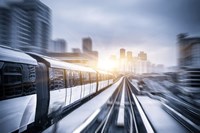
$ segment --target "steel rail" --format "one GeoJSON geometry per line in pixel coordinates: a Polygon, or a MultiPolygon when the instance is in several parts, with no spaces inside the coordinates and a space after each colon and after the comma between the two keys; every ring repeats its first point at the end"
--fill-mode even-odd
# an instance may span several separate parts
{"type": "MultiPolygon", "coordinates": [[[[138,133],[139,133],[137,125],[136,117],[134,112],[133,107],[132,101],[130,96],[131,94],[130,95],[131,89],[129,83],[128,86],[128,90],[127,90],[129,102],[130,103],[130,107],[131,113],[133,115],[131,115],[134,122],[135,132],[138,133]]],[[[132,133],[133,131],[133,129],[130,129],[130,132],[132,133]],[[132,130],[132,131],[131,132],[131,130],[132,130]]],[[[132,125],[131,128],[133,128],[132,125]]],[[[129,82],[129,81],[128,80],[128,82],[129,82]]]]}
{"type": "Polygon", "coordinates": [[[106,117],[105,118],[97,128],[95,131],[95,133],[97,133],[101,130],[101,133],[103,133],[107,124],[110,117],[112,113],[116,102],[118,97],[119,97],[120,92],[120,88],[118,88],[118,91],[116,96],[115,97],[114,102],[113,100],[112,105],[106,117]],[[102,128],[102,130],[100,129],[102,128]]]}

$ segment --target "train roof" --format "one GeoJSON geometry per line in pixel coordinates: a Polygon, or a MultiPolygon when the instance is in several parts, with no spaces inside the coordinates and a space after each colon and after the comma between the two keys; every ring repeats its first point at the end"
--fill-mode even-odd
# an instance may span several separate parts
{"type": "Polygon", "coordinates": [[[79,71],[91,72],[95,72],[96,74],[96,71],[91,68],[81,66],[70,63],[64,62],[54,58],[49,57],[42,55],[41,55],[34,53],[27,53],[31,56],[40,62],[46,63],[45,64],[49,67],[56,68],[67,69],[79,71]]]}
{"type": "Polygon", "coordinates": [[[48,57],[45,58],[44,56],[44,58],[51,64],[51,67],[59,68],[60,66],[60,68],[73,70],[80,71],[91,72],[95,72],[96,74],[96,71],[95,71],[91,68],[86,67],[77,65],[70,63],[64,62],[57,59],[52,58],[48,57]]]}
{"type": "Polygon", "coordinates": [[[0,45],[0,61],[12,62],[16,63],[29,64],[33,65],[37,65],[37,61],[30,56],[25,53],[22,51],[8,47],[0,45]]]}

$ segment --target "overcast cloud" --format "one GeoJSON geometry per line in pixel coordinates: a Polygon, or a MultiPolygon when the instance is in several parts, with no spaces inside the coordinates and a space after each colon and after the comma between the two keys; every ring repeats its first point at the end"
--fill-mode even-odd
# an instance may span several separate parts
{"type": "Polygon", "coordinates": [[[88,36],[92,37],[94,50],[98,50],[101,58],[109,57],[110,54],[119,54],[119,48],[123,47],[128,50],[133,51],[133,55],[136,56],[139,51],[143,51],[147,52],[149,60],[154,63],[160,63],[168,66],[176,64],[177,56],[176,35],[182,32],[186,32],[193,36],[200,36],[200,0],[78,0],[55,0],[40,0],[52,9],[52,38],[64,38],[68,43],[68,49],[75,47],[81,48],[81,39],[88,36]]]}

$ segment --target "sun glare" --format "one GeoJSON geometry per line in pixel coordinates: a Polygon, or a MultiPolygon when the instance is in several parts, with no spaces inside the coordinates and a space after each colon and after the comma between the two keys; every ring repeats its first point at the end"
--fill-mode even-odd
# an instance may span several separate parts
{"type": "Polygon", "coordinates": [[[108,59],[104,60],[100,60],[98,64],[98,68],[102,70],[113,71],[117,68],[118,65],[116,61],[108,59]]]}

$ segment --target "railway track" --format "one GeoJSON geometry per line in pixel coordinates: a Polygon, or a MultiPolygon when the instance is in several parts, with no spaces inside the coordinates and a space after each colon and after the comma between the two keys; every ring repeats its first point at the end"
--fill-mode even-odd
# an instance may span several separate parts
{"type": "Polygon", "coordinates": [[[109,132],[122,133],[141,133],[139,132],[146,133],[144,132],[152,133],[154,132],[153,128],[147,118],[145,114],[136,97],[133,92],[133,88],[130,85],[129,81],[125,77],[121,85],[117,88],[115,92],[108,101],[100,110],[96,112],[92,118],[88,118],[93,120],[90,120],[85,127],[80,130],[75,130],[75,132],[80,132],[87,133],[85,132],[98,133],[105,133],[109,132]]]}

